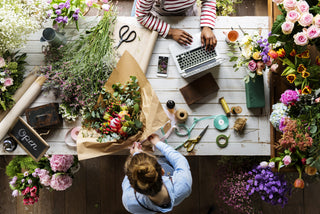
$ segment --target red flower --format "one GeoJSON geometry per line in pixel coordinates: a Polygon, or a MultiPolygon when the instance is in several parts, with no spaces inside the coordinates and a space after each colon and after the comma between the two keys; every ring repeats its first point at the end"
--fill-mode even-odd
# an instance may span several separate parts
{"type": "Polygon", "coordinates": [[[306,158],[302,158],[301,161],[303,165],[306,165],[306,158]]]}
{"type": "Polygon", "coordinates": [[[290,51],[290,56],[295,56],[296,54],[296,53],[295,49],[292,49],[291,53],[290,51]]]}
{"type": "Polygon", "coordinates": [[[297,178],[294,183],[294,187],[297,188],[304,189],[304,182],[301,178],[297,178]]]}
{"type": "Polygon", "coordinates": [[[22,195],[25,195],[29,193],[30,191],[30,187],[26,187],[22,192],[22,195]]]}
{"type": "Polygon", "coordinates": [[[272,59],[274,59],[278,58],[278,53],[274,50],[270,50],[268,54],[272,59]]]}
{"type": "Polygon", "coordinates": [[[25,205],[29,205],[29,198],[24,198],[23,201],[24,206],[25,205]]]}

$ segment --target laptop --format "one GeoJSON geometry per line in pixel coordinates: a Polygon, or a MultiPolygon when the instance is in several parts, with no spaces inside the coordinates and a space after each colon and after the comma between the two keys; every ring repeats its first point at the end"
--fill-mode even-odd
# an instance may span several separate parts
{"type": "Polygon", "coordinates": [[[222,57],[221,59],[218,54],[216,49],[212,51],[205,51],[205,47],[201,47],[201,43],[200,34],[202,33],[198,33],[193,36],[193,43],[187,46],[181,45],[176,42],[169,45],[169,49],[171,54],[178,69],[178,70],[183,78],[186,78],[207,70],[220,64],[224,61],[222,57]]]}

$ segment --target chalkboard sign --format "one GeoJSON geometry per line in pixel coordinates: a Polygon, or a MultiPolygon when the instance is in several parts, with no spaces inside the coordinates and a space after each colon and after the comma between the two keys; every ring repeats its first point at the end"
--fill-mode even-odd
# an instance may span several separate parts
{"type": "Polygon", "coordinates": [[[44,154],[48,150],[49,146],[39,134],[28,124],[20,117],[19,117],[17,122],[11,130],[9,134],[11,136],[16,140],[19,144],[35,161],[39,161],[44,154]]]}

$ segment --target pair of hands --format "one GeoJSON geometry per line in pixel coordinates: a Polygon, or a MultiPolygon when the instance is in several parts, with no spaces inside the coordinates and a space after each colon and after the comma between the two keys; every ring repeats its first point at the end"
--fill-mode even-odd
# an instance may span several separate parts
{"type": "MultiPolygon", "coordinates": [[[[207,27],[203,27],[201,33],[201,42],[202,46],[206,46],[206,50],[210,51],[215,49],[217,42],[217,40],[211,28],[207,27]]],[[[167,38],[169,38],[173,39],[179,43],[180,44],[185,45],[189,45],[192,43],[192,39],[193,39],[191,35],[185,31],[180,29],[176,29],[170,28],[168,34],[167,38]]]]}
{"type": "MultiPolygon", "coordinates": [[[[130,154],[132,155],[137,152],[143,152],[141,143],[139,142],[134,142],[133,146],[130,149],[130,154]]],[[[159,136],[157,134],[153,134],[149,136],[148,139],[153,145],[156,145],[160,140],[159,136]]]]}

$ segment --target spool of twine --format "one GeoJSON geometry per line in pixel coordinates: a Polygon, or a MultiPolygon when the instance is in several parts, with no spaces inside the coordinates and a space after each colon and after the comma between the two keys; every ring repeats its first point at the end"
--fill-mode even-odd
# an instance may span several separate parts
{"type": "Polygon", "coordinates": [[[182,109],[178,109],[175,113],[175,117],[177,122],[179,123],[183,123],[187,120],[188,116],[188,114],[186,110],[182,109]]]}
{"type": "Polygon", "coordinates": [[[220,102],[224,110],[228,117],[230,114],[230,110],[227,103],[226,102],[224,98],[225,97],[221,97],[220,99],[219,97],[219,102],[220,102]]]}

